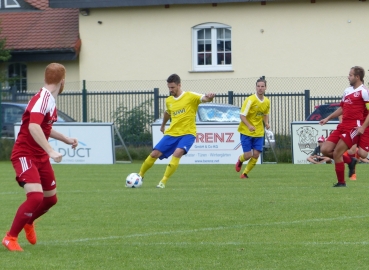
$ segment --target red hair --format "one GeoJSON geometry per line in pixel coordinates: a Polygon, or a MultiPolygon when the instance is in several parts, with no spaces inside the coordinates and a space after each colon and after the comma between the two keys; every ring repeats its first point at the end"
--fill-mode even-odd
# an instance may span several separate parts
{"type": "Polygon", "coordinates": [[[61,82],[61,80],[65,78],[66,70],[64,66],[58,63],[52,63],[48,65],[45,70],[45,83],[48,84],[57,84],[61,82]]]}

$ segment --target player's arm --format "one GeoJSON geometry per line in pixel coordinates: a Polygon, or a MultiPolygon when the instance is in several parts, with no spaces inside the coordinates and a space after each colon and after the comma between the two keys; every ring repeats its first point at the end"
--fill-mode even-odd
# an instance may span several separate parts
{"type": "Polygon", "coordinates": [[[241,109],[240,116],[241,122],[247,126],[247,127],[250,131],[254,131],[256,130],[254,126],[248,121],[246,117],[248,114],[249,110],[251,107],[252,101],[247,98],[244,102],[241,109]]]}
{"type": "Polygon", "coordinates": [[[325,118],[321,120],[320,120],[319,124],[322,125],[326,124],[330,119],[333,119],[338,117],[343,114],[341,113],[343,112],[342,107],[339,107],[338,109],[325,118]]]}
{"type": "Polygon", "coordinates": [[[270,128],[269,121],[269,115],[264,115],[263,119],[265,126],[266,129],[269,129],[270,128]]]}
{"type": "Polygon", "coordinates": [[[247,120],[246,116],[245,116],[241,114],[240,113],[240,118],[243,123],[247,126],[250,131],[255,131],[255,127],[247,120]]]}
{"type": "Polygon", "coordinates": [[[163,121],[161,125],[161,126],[160,130],[163,134],[165,130],[165,128],[166,123],[170,120],[170,114],[166,111],[165,110],[163,117],[163,121]]]}
{"type": "Polygon", "coordinates": [[[56,162],[60,162],[62,159],[62,155],[54,150],[48,142],[44,134],[40,125],[35,123],[30,123],[29,126],[29,130],[32,137],[41,148],[44,149],[47,154],[56,162]]]}
{"type": "Polygon", "coordinates": [[[215,96],[215,93],[208,93],[203,96],[202,97],[201,102],[211,102],[215,96]]]}
{"type": "Polygon", "coordinates": [[[53,129],[52,128],[50,135],[51,138],[64,142],[65,144],[72,145],[72,147],[73,149],[77,147],[78,145],[78,140],[76,138],[72,138],[68,137],[57,131],[53,129]]]}

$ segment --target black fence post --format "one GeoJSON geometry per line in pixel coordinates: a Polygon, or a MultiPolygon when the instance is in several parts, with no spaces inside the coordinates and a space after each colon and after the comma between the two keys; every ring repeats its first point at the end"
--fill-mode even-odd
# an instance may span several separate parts
{"type": "Polygon", "coordinates": [[[11,88],[12,102],[16,102],[17,100],[17,90],[16,85],[13,85],[11,88]]]}
{"type": "Polygon", "coordinates": [[[82,108],[83,118],[83,122],[87,122],[87,93],[86,84],[86,80],[83,80],[82,98],[82,108]]]}
{"type": "Polygon", "coordinates": [[[159,88],[154,88],[154,120],[158,119],[159,117],[159,88]]]}
{"type": "Polygon", "coordinates": [[[310,114],[310,90],[306,90],[304,91],[305,101],[305,119],[307,119],[310,114]]]}
{"type": "Polygon", "coordinates": [[[233,106],[234,102],[234,97],[233,93],[235,92],[232,91],[228,91],[228,104],[232,104],[233,106]]]}

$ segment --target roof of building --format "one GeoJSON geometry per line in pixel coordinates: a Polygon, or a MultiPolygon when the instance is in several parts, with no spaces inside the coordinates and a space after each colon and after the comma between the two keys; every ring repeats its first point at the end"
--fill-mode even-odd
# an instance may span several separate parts
{"type": "Polygon", "coordinates": [[[175,5],[182,4],[180,5],[193,4],[199,4],[228,3],[251,2],[258,2],[281,1],[279,0],[268,0],[264,1],[258,0],[200,0],[103,0],[105,1],[97,0],[50,0],[50,7],[55,8],[96,8],[113,7],[146,6],[169,5],[175,5]]]}
{"type": "Polygon", "coordinates": [[[74,51],[75,55],[79,53],[81,42],[79,36],[79,13],[78,9],[53,9],[49,7],[49,0],[25,0],[25,2],[34,7],[32,10],[13,10],[10,12],[0,12],[0,18],[1,38],[6,38],[6,48],[14,52],[29,51],[74,51]]]}

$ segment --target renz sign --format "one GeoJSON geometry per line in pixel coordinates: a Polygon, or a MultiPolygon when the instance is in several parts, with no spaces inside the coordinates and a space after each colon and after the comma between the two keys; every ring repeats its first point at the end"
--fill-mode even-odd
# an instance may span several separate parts
{"type": "MultiPolygon", "coordinates": [[[[197,123],[197,133],[195,142],[187,154],[182,157],[180,163],[183,164],[235,164],[239,156],[243,153],[240,141],[240,136],[238,131],[237,131],[239,123],[227,123],[205,124],[201,124],[197,123]]],[[[161,124],[152,123],[153,147],[157,144],[163,136],[163,134],[160,130],[161,124]]],[[[157,159],[156,163],[161,164],[166,164],[170,161],[166,159],[161,160],[157,159]]],[[[257,164],[261,163],[259,158],[257,164]]],[[[169,124],[165,127],[168,128],[169,124]]]]}
{"type": "Polygon", "coordinates": [[[196,141],[196,143],[200,143],[227,142],[232,143],[236,142],[232,139],[234,135],[234,133],[233,132],[225,133],[201,133],[197,132],[196,141]]]}

